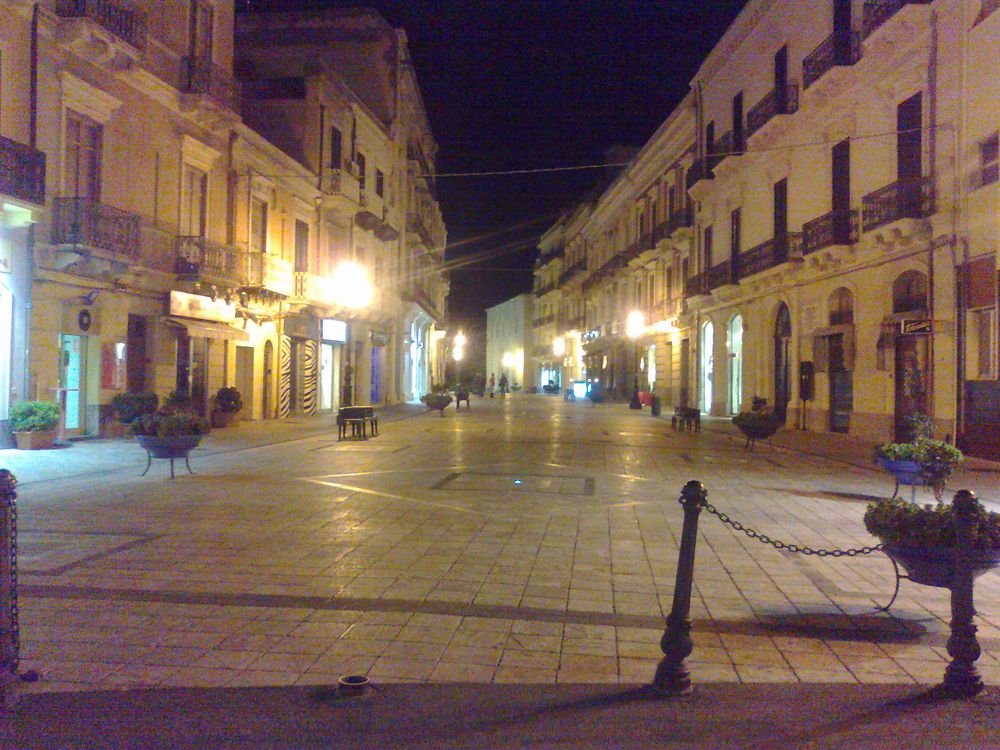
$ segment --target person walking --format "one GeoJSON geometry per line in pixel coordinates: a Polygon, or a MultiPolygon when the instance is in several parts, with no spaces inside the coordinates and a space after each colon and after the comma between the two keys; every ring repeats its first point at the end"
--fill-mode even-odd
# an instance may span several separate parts
{"type": "Polygon", "coordinates": [[[507,393],[508,385],[508,380],[506,374],[502,373],[500,377],[499,382],[500,393],[502,397],[507,393]]]}
{"type": "Polygon", "coordinates": [[[488,387],[490,398],[494,398],[495,380],[494,373],[491,373],[488,383],[488,387]]]}

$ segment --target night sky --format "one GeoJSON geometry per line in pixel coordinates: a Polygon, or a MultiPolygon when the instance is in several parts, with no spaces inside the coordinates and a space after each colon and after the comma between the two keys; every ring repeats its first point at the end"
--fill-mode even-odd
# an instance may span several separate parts
{"type": "MultiPolygon", "coordinates": [[[[638,147],[644,144],[683,96],[700,63],[744,5],[744,0],[590,0],[584,3],[555,0],[371,0],[367,2],[332,0],[251,0],[256,7],[304,8],[368,6],[377,10],[393,25],[407,30],[413,60],[439,150],[438,173],[531,169],[605,163],[608,149],[617,145],[638,147]]],[[[488,307],[530,289],[536,239],[564,210],[606,178],[605,169],[534,175],[438,178],[438,192],[448,232],[447,260],[453,264],[473,254],[480,261],[451,272],[450,317],[474,325],[488,307]]]]}

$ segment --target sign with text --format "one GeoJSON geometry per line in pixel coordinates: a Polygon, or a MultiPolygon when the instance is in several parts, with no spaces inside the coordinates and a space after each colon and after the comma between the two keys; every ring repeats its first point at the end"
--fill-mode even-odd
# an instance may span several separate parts
{"type": "Polygon", "coordinates": [[[169,314],[171,315],[225,323],[232,323],[236,317],[236,307],[234,303],[226,301],[220,297],[213,298],[207,296],[191,294],[178,291],[170,291],[169,314]]]}
{"type": "Polygon", "coordinates": [[[910,334],[921,334],[926,335],[932,333],[932,320],[905,320],[901,322],[901,334],[905,335],[910,334]]]}
{"type": "Polygon", "coordinates": [[[347,325],[345,321],[336,319],[323,319],[321,325],[321,338],[325,341],[347,343],[347,325]]]}

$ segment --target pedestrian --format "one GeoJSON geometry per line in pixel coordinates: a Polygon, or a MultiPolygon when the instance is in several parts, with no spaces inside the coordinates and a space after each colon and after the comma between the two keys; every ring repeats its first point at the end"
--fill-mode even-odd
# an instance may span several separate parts
{"type": "Polygon", "coordinates": [[[506,374],[502,373],[499,380],[500,393],[502,397],[507,393],[508,385],[508,380],[506,374]]]}
{"type": "Polygon", "coordinates": [[[491,373],[488,383],[489,394],[491,399],[494,398],[495,380],[494,373],[491,373]]]}

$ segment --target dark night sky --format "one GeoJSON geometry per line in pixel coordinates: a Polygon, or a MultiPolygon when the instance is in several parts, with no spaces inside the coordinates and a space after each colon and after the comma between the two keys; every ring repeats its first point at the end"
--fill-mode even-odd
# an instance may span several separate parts
{"type": "MultiPolygon", "coordinates": [[[[702,60],[743,6],[745,0],[590,0],[582,3],[559,0],[385,0],[251,0],[254,6],[309,7],[374,7],[394,26],[406,28],[413,60],[439,150],[438,173],[528,169],[603,163],[607,149],[615,145],[642,146],[682,97],[702,60]]],[[[452,272],[449,308],[452,319],[484,318],[484,309],[530,289],[536,239],[563,210],[604,177],[601,170],[533,175],[438,179],[438,192],[449,236],[448,262],[515,244],[521,248],[452,272]]]]}

